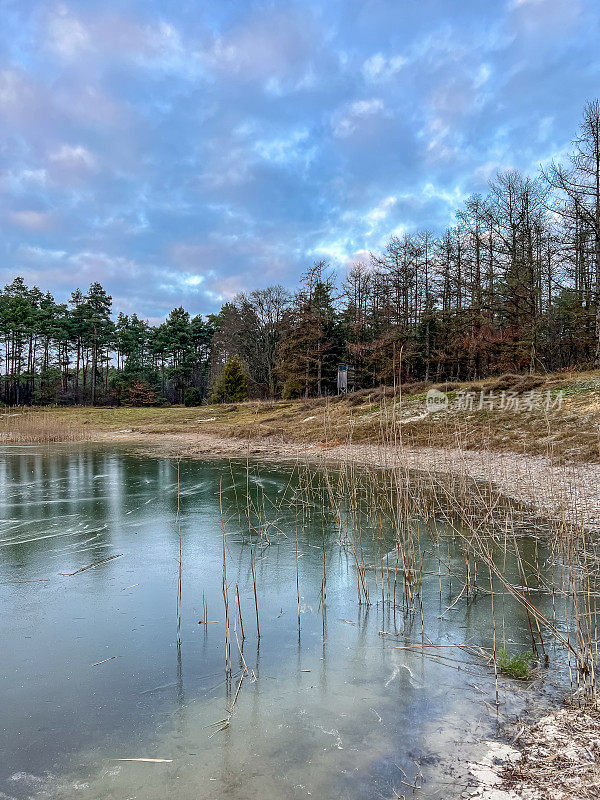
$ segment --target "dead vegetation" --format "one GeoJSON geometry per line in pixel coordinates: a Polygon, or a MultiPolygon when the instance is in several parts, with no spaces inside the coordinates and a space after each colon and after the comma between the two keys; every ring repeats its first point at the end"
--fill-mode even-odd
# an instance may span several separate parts
{"type": "MultiPolygon", "coordinates": [[[[355,574],[357,603],[368,606],[376,600],[396,613],[414,618],[423,638],[428,627],[421,598],[425,547],[436,554],[441,582],[446,559],[445,541],[436,534],[437,520],[444,520],[464,549],[464,568],[447,576],[453,587],[452,607],[479,595],[492,598],[491,618],[494,634],[490,661],[497,676],[501,671],[505,601],[518,606],[530,625],[532,654],[544,661],[549,639],[562,648],[569,663],[574,691],[582,702],[596,702],[595,672],[597,655],[596,617],[598,560],[592,539],[577,506],[599,492],[597,482],[586,496],[576,481],[545,485],[544,489],[560,501],[546,534],[561,581],[551,588],[557,602],[550,617],[538,607],[536,591],[547,591],[543,566],[537,562],[522,569],[518,583],[509,582],[501,567],[509,552],[521,564],[519,541],[523,523],[517,509],[505,505],[496,487],[498,456],[511,452],[547,457],[547,464],[562,465],[563,475],[569,471],[566,462],[599,461],[600,373],[535,376],[505,375],[474,384],[415,385],[358,392],[347,397],[183,408],[59,408],[51,410],[4,411],[1,429],[7,441],[75,441],[80,439],[162,441],[161,453],[169,456],[169,442],[180,456],[195,442],[231,439],[231,454],[259,450],[268,455],[278,450],[306,454],[298,477],[301,493],[292,499],[299,509],[300,528],[317,507],[336,521],[340,546],[349,553],[355,574]],[[562,393],[562,406],[522,408],[453,408],[428,414],[424,406],[428,388],[448,392],[453,401],[457,393],[548,392],[553,399],[562,393]],[[444,469],[444,462],[423,459],[424,447],[447,453],[462,466],[477,450],[488,463],[487,485],[471,481],[467,471],[444,469]],[[381,563],[369,566],[363,559],[363,537],[386,529],[395,533],[391,552],[381,538],[381,563]],[[324,471],[315,489],[316,468],[307,456],[317,448],[327,458],[336,455],[336,473],[324,471]],[[360,472],[356,467],[355,446],[373,455],[360,472]],[[429,537],[423,542],[414,523],[417,518],[427,526],[429,537]],[[568,503],[575,497],[574,514],[570,515],[568,503]],[[412,450],[416,455],[412,461],[404,455],[412,450]],[[418,467],[418,479],[410,472],[418,467]]],[[[552,772],[538,771],[540,783],[560,765],[568,792],[576,786],[579,767],[562,750],[545,763],[539,732],[531,731],[532,771],[538,762],[552,772]]],[[[269,523],[259,503],[253,510],[247,497],[246,508],[250,542],[268,540],[269,523]]],[[[585,726],[597,726],[597,717],[576,715],[565,722],[565,736],[585,738],[585,726]]],[[[507,792],[526,783],[527,750],[518,766],[506,767],[507,792]]],[[[597,796],[597,774],[590,772],[594,794],[555,794],[556,800],[597,796]]],[[[518,496],[527,487],[527,474],[507,478],[518,496]]],[[[226,537],[223,529],[224,599],[227,614],[226,537]]],[[[326,604],[326,571],[324,558],[321,606],[326,604]]],[[[515,796],[539,800],[548,795],[525,794],[519,787],[515,796]]],[[[232,644],[227,626],[227,653],[232,644]]],[[[255,595],[258,633],[258,601],[255,595]]]]}
{"type": "MultiPolygon", "coordinates": [[[[328,558],[325,547],[325,526],[331,526],[336,545],[348,560],[358,606],[368,608],[375,604],[382,609],[381,637],[393,649],[422,660],[431,659],[449,669],[478,666],[495,683],[495,711],[501,714],[501,682],[528,679],[535,675],[537,682],[557,666],[561,671],[564,688],[582,709],[597,707],[595,672],[597,666],[598,556],[594,538],[585,528],[570,526],[565,519],[538,521],[517,505],[508,502],[491,484],[476,483],[463,476],[451,480],[434,465],[415,474],[402,462],[357,466],[351,457],[331,465],[297,459],[286,489],[272,504],[260,484],[248,480],[260,474],[260,463],[246,465],[246,490],[235,496],[234,512],[228,516],[234,534],[249,538],[251,560],[255,547],[268,548],[281,535],[287,537],[294,530],[296,553],[295,591],[299,607],[301,593],[297,559],[308,525],[323,531],[323,572],[319,605],[325,633],[328,558]],[[467,610],[473,602],[484,602],[489,609],[489,629],[477,633],[477,640],[450,642],[431,637],[439,635],[439,620],[454,609],[467,610]],[[529,650],[516,650],[511,641],[511,620],[519,614],[529,635],[529,650]],[[431,576],[438,582],[441,610],[424,602],[431,576]],[[285,533],[279,526],[281,508],[289,508],[295,516],[285,533]],[[543,533],[544,547],[530,546],[543,533]]],[[[502,781],[518,784],[509,762],[502,778],[494,756],[472,773],[481,782],[470,796],[490,800],[517,800],[526,794],[493,794],[502,781]]],[[[226,624],[226,669],[231,673],[229,601],[227,587],[227,550],[221,491],[220,494],[223,535],[223,594],[226,624]]],[[[553,758],[571,760],[572,742],[568,739],[554,742],[553,758]]],[[[576,711],[578,723],[580,737],[596,712],[576,711]]],[[[562,775],[573,783],[577,767],[573,764],[562,775]]],[[[518,734],[526,743],[534,734],[522,728],[518,734]]],[[[577,795],[558,795],[555,800],[570,800],[577,795]]],[[[531,794],[529,800],[541,800],[544,795],[531,794]]],[[[301,619],[298,613],[298,637],[301,633],[301,619]]],[[[523,781],[530,776],[524,766],[523,781]]],[[[229,727],[232,707],[226,720],[229,727]]],[[[393,437],[393,427],[385,434],[393,437]]]]}
{"type": "Polygon", "coordinates": [[[491,752],[500,757],[484,759],[490,765],[473,765],[472,773],[478,778],[477,785],[462,796],[484,800],[597,800],[600,793],[600,717],[597,711],[588,708],[580,709],[566,708],[547,713],[533,725],[523,724],[519,721],[515,724],[516,732],[513,738],[517,747],[491,747],[491,752]]]}
{"type": "Polygon", "coordinates": [[[416,447],[454,447],[459,440],[462,447],[472,450],[510,451],[537,456],[548,456],[554,461],[600,462],[600,371],[557,373],[545,376],[507,374],[473,383],[409,384],[397,388],[385,387],[361,390],[345,396],[303,399],[295,401],[261,401],[190,408],[123,407],[113,408],[63,407],[50,409],[4,410],[0,416],[0,434],[6,442],[71,441],[93,438],[100,433],[161,434],[205,434],[255,441],[273,440],[298,444],[334,441],[375,444],[390,443],[381,433],[392,425],[397,432],[393,442],[416,447]],[[448,393],[450,402],[447,410],[431,413],[425,411],[426,394],[431,387],[448,393]],[[459,400],[470,393],[474,396],[469,404],[459,400]],[[510,399],[519,398],[520,407],[516,409],[510,399]],[[550,398],[553,407],[546,409],[545,398],[550,398]]]}
{"type": "Polygon", "coordinates": [[[16,408],[0,410],[0,445],[39,443],[50,443],[82,441],[91,438],[91,429],[76,420],[67,420],[53,410],[43,409],[16,408]]]}
{"type": "Polygon", "coordinates": [[[600,718],[597,712],[587,709],[565,709],[545,716],[525,733],[521,746],[521,759],[505,768],[502,776],[504,784],[519,796],[525,798],[529,795],[534,800],[551,797],[556,800],[596,800],[600,792],[600,718]],[[553,786],[549,791],[549,781],[553,786]]]}

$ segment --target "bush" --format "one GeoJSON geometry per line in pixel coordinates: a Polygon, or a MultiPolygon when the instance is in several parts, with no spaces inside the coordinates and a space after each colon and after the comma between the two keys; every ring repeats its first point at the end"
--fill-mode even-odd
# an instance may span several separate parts
{"type": "Polygon", "coordinates": [[[240,360],[236,355],[227,361],[221,374],[215,381],[213,385],[212,397],[215,402],[222,403],[230,403],[241,402],[248,399],[248,382],[240,360]]]}
{"type": "Polygon", "coordinates": [[[303,395],[304,391],[304,387],[301,381],[292,379],[288,379],[284,384],[281,395],[283,400],[292,400],[297,399],[303,395]]]}
{"type": "Polygon", "coordinates": [[[184,402],[184,406],[189,407],[198,406],[202,404],[202,393],[198,388],[194,387],[190,387],[185,390],[183,402],[184,402]]]}
{"type": "Polygon", "coordinates": [[[132,384],[128,389],[127,396],[128,404],[135,407],[154,405],[156,400],[154,391],[145,382],[141,381],[132,384]]]}
{"type": "Polygon", "coordinates": [[[536,375],[507,373],[498,377],[489,387],[493,390],[506,390],[515,391],[519,393],[530,391],[537,388],[543,384],[545,380],[540,376],[536,375]]]}
{"type": "Polygon", "coordinates": [[[530,677],[531,671],[531,664],[535,659],[535,655],[531,652],[524,652],[510,656],[506,649],[502,648],[497,651],[497,662],[501,672],[511,677],[522,680],[530,677]]]}
{"type": "Polygon", "coordinates": [[[40,380],[38,385],[35,390],[33,397],[33,401],[35,405],[47,405],[56,403],[60,396],[62,391],[61,372],[57,369],[48,369],[40,373],[40,380]]]}

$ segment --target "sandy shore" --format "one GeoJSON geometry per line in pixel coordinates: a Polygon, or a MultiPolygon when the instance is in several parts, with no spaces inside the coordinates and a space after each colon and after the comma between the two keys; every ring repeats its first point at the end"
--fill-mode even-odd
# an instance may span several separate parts
{"type": "Polygon", "coordinates": [[[461,796],[468,800],[596,800],[600,795],[600,719],[597,712],[584,709],[565,708],[547,713],[533,724],[515,724],[517,730],[510,744],[489,741],[486,754],[477,762],[469,765],[470,785],[461,796]]]}
{"type": "Polygon", "coordinates": [[[401,468],[482,481],[503,495],[524,504],[541,516],[548,516],[593,530],[600,531],[600,464],[583,463],[555,465],[548,458],[507,452],[481,451],[446,448],[387,446],[339,443],[291,442],[273,437],[252,440],[220,437],[212,434],[189,433],[144,433],[124,430],[115,432],[95,431],[92,437],[95,441],[130,443],[148,454],[199,458],[222,457],[249,457],[275,461],[309,461],[313,463],[339,463],[347,461],[362,465],[401,468]]]}

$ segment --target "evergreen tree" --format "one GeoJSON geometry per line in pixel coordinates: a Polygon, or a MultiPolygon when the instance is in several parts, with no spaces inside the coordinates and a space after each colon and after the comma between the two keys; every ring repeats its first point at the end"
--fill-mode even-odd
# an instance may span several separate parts
{"type": "Polygon", "coordinates": [[[307,269],[293,298],[279,285],[240,294],[213,315],[192,317],[183,307],[173,309],[162,324],[151,326],[135,313],[120,313],[114,323],[111,298],[97,281],[85,293],[76,288],[65,305],[18,277],[0,291],[0,402],[10,404],[68,402],[141,402],[144,397],[179,403],[187,397],[204,402],[212,384],[217,398],[317,396],[335,392],[336,365],[340,359],[354,364],[359,388],[415,380],[470,380],[508,371],[554,370],[569,367],[600,365],[600,102],[588,103],[567,165],[554,165],[540,176],[525,176],[515,171],[500,173],[491,181],[487,196],[473,195],[456,212],[455,222],[445,231],[392,235],[383,251],[352,267],[338,290],[335,277],[324,261],[307,269]]]}
{"type": "MultiPolygon", "coordinates": [[[[90,395],[91,404],[95,405],[97,394],[97,380],[103,368],[104,353],[112,342],[114,326],[111,319],[111,313],[112,299],[98,282],[94,282],[90,286],[82,305],[83,314],[85,319],[85,342],[91,350],[90,395]]],[[[107,372],[106,383],[108,382],[108,357],[106,357],[106,368],[107,372]]]]}
{"type": "Polygon", "coordinates": [[[226,403],[241,402],[248,399],[248,382],[239,357],[233,355],[226,363],[221,374],[214,383],[212,396],[214,401],[220,403],[226,403]]]}
{"type": "Polygon", "coordinates": [[[286,335],[281,338],[278,355],[278,371],[285,396],[292,397],[302,394],[307,397],[312,394],[321,395],[334,389],[336,359],[339,355],[337,319],[333,301],[334,276],[326,273],[328,266],[325,262],[317,262],[302,278],[301,286],[295,297],[286,319],[286,335]]]}

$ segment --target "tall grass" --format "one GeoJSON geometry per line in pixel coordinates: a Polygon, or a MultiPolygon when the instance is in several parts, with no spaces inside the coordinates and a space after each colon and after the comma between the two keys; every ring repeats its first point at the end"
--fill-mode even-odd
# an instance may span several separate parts
{"type": "MultiPolygon", "coordinates": [[[[500,495],[490,474],[488,481],[472,481],[465,472],[452,475],[429,465],[417,470],[407,468],[401,457],[403,448],[394,404],[381,406],[377,466],[358,466],[351,457],[328,464],[326,447],[321,464],[299,459],[279,508],[285,503],[296,517],[295,529],[286,532],[294,540],[299,633],[300,629],[299,556],[307,529],[321,526],[322,578],[320,599],[325,616],[328,554],[326,548],[325,526],[335,529],[335,545],[348,554],[356,572],[357,604],[368,606],[376,602],[391,614],[392,628],[381,632],[387,636],[405,628],[396,615],[419,625],[422,646],[432,647],[426,633],[433,628],[424,606],[425,563],[433,559],[441,598],[445,586],[447,603],[441,617],[460,605],[466,606],[482,595],[489,598],[491,645],[475,648],[497,677],[502,674],[526,678],[530,669],[511,667],[523,656],[511,651],[506,615],[521,607],[526,622],[532,656],[539,665],[547,665],[551,653],[562,650],[570,671],[575,697],[581,702],[598,703],[595,675],[598,652],[597,622],[600,566],[599,551],[592,532],[566,512],[542,520],[529,509],[500,495]],[[532,543],[532,539],[544,539],[544,549],[550,553],[549,563],[541,563],[537,545],[532,555],[525,556],[524,542],[532,543]],[[458,568],[450,551],[450,538],[454,553],[458,544],[463,563],[458,568]],[[552,597],[551,614],[542,599],[552,597]]],[[[278,534],[277,522],[269,518],[269,502],[251,479],[252,466],[246,465],[246,496],[242,499],[247,520],[255,598],[254,547],[270,545],[270,535],[278,534]]],[[[460,458],[468,443],[456,431],[454,457],[460,458]]],[[[353,441],[351,425],[346,443],[353,441]]],[[[551,494],[556,488],[548,485],[545,489],[551,494]]]]}
{"type": "Polygon", "coordinates": [[[51,410],[14,408],[0,409],[0,444],[18,444],[75,442],[88,440],[91,438],[89,430],[84,426],[62,418],[51,410]]]}
{"type": "MultiPolygon", "coordinates": [[[[518,496],[534,485],[549,497],[566,497],[571,508],[544,519],[498,493],[491,468],[486,478],[476,481],[442,461],[434,467],[429,460],[415,470],[408,467],[409,442],[400,421],[399,400],[385,396],[373,414],[378,433],[371,445],[373,466],[358,466],[351,453],[333,463],[328,462],[329,443],[340,445],[340,426],[334,405],[324,414],[322,460],[298,459],[284,495],[274,504],[252,479],[253,465],[247,462],[245,488],[236,499],[238,523],[248,538],[257,638],[260,638],[259,591],[255,567],[257,549],[264,550],[281,534],[295,540],[295,590],[300,635],[300,560],[308,526],[321,525],[322,572],[321,599],[325,627],[328,558],[325,533],[326,525],[335,529],[335,546],[347,553],[354,568],[357,604],[366,607],[378,601],[390,614],[393,634],[402,619],[413,619],[421,630],[422,643],[430,626],[423,603],[424,564],[433,557],[440,596],[447,599],[446,613],[479,597],[490,596],[491,650],[485,653],[496,674],[501,672],[504,650],[513,657],[507,637],[506,615],[515,604],[523,610],[530,638],[529,646],[539,663],[546,664],[552,644],[565,652],[576,697],[583,702],[597,703],[596,668],[598,661],[598,598],[600,594],[600,552],[595,534],[583,523],[589,517],[576,495],[569,495],[569,487],[577,486],[569,465],[556,465],[547,483],[540,487],[538,475],[523,471],[513,494],[518,496]],[[537,548],[531,561],[524,557],[523,536],[542,538],[551,555],[550,564],[541,564],[537,548]],[[294,511],[295,529],[280,531],[280,512],[284,504],[294,511]],[[451,558],[448,531],[460,547],[463,562],[459,569],[451,558]],[[518,580],[510,577],[506,564],[516,564],[518,580]],[[551,614],[540,600],[551,596],[551,614]],[[377,553],[376,561],[370,563],[365,553],[377,553]]],[[[15,444],[83,441],[91,437],[85,426],[64,422],[54,411],[8,409],[0,410],[0,443],[15,444]]],[[[223,597],[226,621],[225,649],[227,669],[231,670],[231,622],[239,622],[243,645],[245,639],[237,586],[231,615],[227,569],[226,515],[222,513],[223,597]]],[[[460,461],[469,451],[469,428],[459,423],[442,438],[454,443],[451,458],[460,461]]],[[[351,416],[342,445],[353,445],[354,423],[351,416]]],[[[178,634],[180,638],[181,611],[180,582],[178,586],[178,634]]]]}

